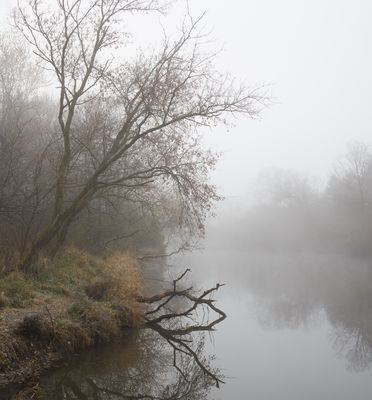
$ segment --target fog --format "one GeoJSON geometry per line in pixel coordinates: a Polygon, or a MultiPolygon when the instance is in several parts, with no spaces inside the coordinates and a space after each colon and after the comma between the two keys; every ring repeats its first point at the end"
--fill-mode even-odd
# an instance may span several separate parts
{"type": "Polygon", "coordinates": [[[371,269],[367,262],[343,256],[308,253],[266,253],[247,251],[229,251],[213,247],[172,261],[182,269],[185,265],[192,266],[196,282],[206,285],[216,280],[228,283],[218,297],[218,302],[224,304],[229,318],[214,335],[210,351],[217,356],[216,364],[225,370],[228,377],[227,384],[214,393],[214,399],[238,399],[245,396],[264,400],[285,399],[309,399],[317,398],[346,400],[352,398],[366,400],[370,398],[371,360],[371,323],[370,318],[371,296],[371,269]]]}
{"type": "MultiPolygon", "coordinates": [[[[218,62],[223,68],[251,85],[267,84],[273,104],[265,110],[257,121],[237,119],[235,127],[229,129],[219,127],[209,134],[206,143],[225,153],[214,174],[214,179],[222,192],[229,197],[245,193],[248,182],[263,168],[272,166],[299,170],[322,179],[330,174],[335,159],[342,154],[348,141],[353,140],[370,141],[371,74],[372,60],[369,50],[371,46],[372,30],[370,23],[372,5],[368,0],[316,1],[311,2],[286,0],[279,2],[274,0],[254,1],[232,0],[228,6],[223,2],[189,0],[189,6],[195,16],[206,10],[205,26],[212,32],[214,50],[223,47],[218,62]]],[[[154,30],[160,34],[157,20],[149,24],[143,24],[135,29],[143,42],[153,41],[154,30]]],[[[176,26],[184,14],[185,4],[179,1],[171,12],[172,26],[176,26]]],[[[8,10],[17,3],[12,0],[2,0],[0,7],[1,21],[5,23],[8,10]]]]}
{"type": "MultiPolygon", "coordinates": [[[[67,18],[75,41],[70,44],[68,35],[61,35],[60,27],[38,10],[16,16],[17,29],[8,25],[15,0],[3,0],[0,5],[2,31],[0,51],[0,214],[0,258],[2,274],[11,274],[15,268],[27,276],[41,271],[45,262],[72,246],[97,256],[124,250],[136,256],[146,282],[173,280],[175,292],[178,273],[190,268],[193,272],[189,289],[215,287],[218,303],[228,316],[206,342],[207,357],[216,355],[216,371],[225,373],[227,384],[211,392],[211,383],[196,390],[193,398],[218,399],[326,399],[370,399],[372,364],[372,152],[371,126],[372,82],[372,2],[365,0],[294,1],[290,0],[175,1],[165,10],[162,1],[134,0],[138,6],[125,21],[115,17],[107,26],[112,35],[94,43],[95,26],[82,17],[81,24],[67,18]],[[46,30],[37,30],[38,16],[46,30]],[[165,260],[154,268],[151,259],[165,260]]],[[[137,357],[122,368],[126,380],[132,368],[151,370],[158,360],[152,351],[147,361],[137,357]]],[[[108,380],[107,375],[118,371],[110,364],[116,349],[101,357],[111,366],[103,375],[97,366],[97,379],[108,380]]],[[[46,379],[52,397],[56,375],[46,379]]],[[[81,371],[89,370],[90,359],[81,361],[81,371]]],[[[99,20],[99,12],[92,7],[92,21],[99,20]]],[[[146,390],[158,379],[150,375],[146,390]]],[[[187,380],[182,380],[182,390],[189,389],[187,380]]],[[[199,314],[193,321],[198,330],[199,314]]],[[[168,299],[154,313],[166,307],[168,299]]]]}

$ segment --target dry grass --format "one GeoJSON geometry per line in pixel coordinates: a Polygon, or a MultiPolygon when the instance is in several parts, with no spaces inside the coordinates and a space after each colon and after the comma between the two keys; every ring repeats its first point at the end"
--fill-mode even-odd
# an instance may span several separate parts
{"type": "Polygon", "coordinates": [[[136,260],[126,253],[117,253],[105,259],[90,255],[74,248],[69,248],[62,254],[54,259],[41,259],[38,266],[39,272],[37,276],[29,277],[17,271],[0,274],[0,307],[16,307],[20,308],[27,307],[33,304],[51,301],[56,298],[63,297],[73,298],[77,296],[85,296],[93,300],[109,302],[116,306],[120,305],[121,307],[139,311],[136,299],[142,288],[142,280],[136,260]]]}
{"type": "Polygon", "coordinates": [[[32,343],[38,348],[47,348],[56,353],[75,352],[99,343],[107,342],[118,336],[125,327],[137,327],[142,322],[143,308],[136,300],[142,288],[142,281],[138,266],[134,258],[125,253],[117,253],[105,259],[90,255],[71,247],[58,257],[52,260],[45,258],[40,261],[37,276],[29,277],[16,271],[0,274],[0,305],[4,310],[2,315],[10,315],[9,320],[0,320],[0,339],[4,331],[8,337],[0,348],[0,370],[5,371],[16,368],[29,353],[29,347],[32,343]],[[14,314],[17,319],[11,318],[14,314]]]}
{"type": "Polygon", "coordinates": [[[46,399],[46,395],[44,389],[38,384],[34,384],[36,385],[31,385],[31,386],[24,389],[23,390],[12,397],[11,400],[44,400],[46,399]]]}
{"type": "Polygon", "coordinates": [[[112,284],[108,289],[106,300],[110,301],[116,308],[123,309],[131,315],[127,315],[134,325],[136,325],[142,315],[142,305],[136,301],[143,287],[142,284],[143,280],[140,274],[138,264],[133,262],[133,258],[126,254],[118,253],[105,260],[105,269],[112,284]]]}

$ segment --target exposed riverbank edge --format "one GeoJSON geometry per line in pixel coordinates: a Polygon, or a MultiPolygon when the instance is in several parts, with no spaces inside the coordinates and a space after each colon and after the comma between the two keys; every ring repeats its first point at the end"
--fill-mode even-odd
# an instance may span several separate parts
{"type": "Polygon", "coordinates": [[[12,387],[21,387],[25,385],[31,390],[33,384],[37,384],[38,378],[49,369],[57,367],[69,356],[98,345],[121,339],[128,332],[139,329],[142,319],[142,307],[136,299],[142,287],[139,269],[135,258],[127,254],[115,255],[103,260],[75,250],[69,250],[57,264],[48,265],[47,270],[35,277],[26,277],[13,274],[10,286],[5,281],[10,277],[2,277],[1,282],[0,293],[5,303],[0,310],[0,397],[8,398],[1,394],[10,393],[12,387]],[[22,297],[24,304],[14,307],[14,298],[18,303],[21,290],[28,294],[22,297]],[[14,291],[14,282],[20,287],[19,291],[14,291]]]}

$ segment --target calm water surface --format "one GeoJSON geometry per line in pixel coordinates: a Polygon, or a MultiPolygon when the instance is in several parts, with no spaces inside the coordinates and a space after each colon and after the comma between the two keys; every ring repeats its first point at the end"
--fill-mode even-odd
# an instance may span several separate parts
{"type": "Polygon", "coordinates": [[[229,283],[219,294],[219,300],[229,317],[214,335],[214,345],[209,349],[217,355],[217,364],[221,366],[229,378],[222,389],[213,393],[214,399],[297,400],[317,399],[330,400],[366,400],[372,398],[372,280],[372,269],[366,262],[338,256],[310,254],[267,254],[221,251],[214,249],[174,260],[177,267],[192,266],[195,279],[205,286],[216,280],[229,283]]]}
{"type": "MultiPolygon", "coordinates": [[[[164,280],[176,277],[181,270],[188,267],[192,269],[192,279],[197,287],[207,288],[218,282],[228,284],[217,292],[218,304],[229,316],[206,341],[205,354],[215,354],[214,366],[220,367],[226,377],[226,384],[218,390],[200,385],[195,370],[189,370],[195,386],[183,399],[192,399],[315,400],[371,400],[372,394],[372,268],[364,261],[339,256],[312,254],[266,254],[211,249],[171,259],[170,266],[164,273],[164,280]]],[[[172,371],[172,357],[165,344],[145,335],[140,335],[126,345],[118,344],[95,350],[74,359],[65,367],[45,377],[43,384],[50,389],[50,398],[73,399],[120,399],[131,393],[150,393],[154,388],[165,398],[177,398],[170,395],[183,390],[172,371]],[[99,392],[93,390],[92,382],[106,390],[99,392]],[[82,392],[82,398],[75,394],[82,392]]],[[[159,278],[158,274],[146,274],[149,280],[159,278]]]]}

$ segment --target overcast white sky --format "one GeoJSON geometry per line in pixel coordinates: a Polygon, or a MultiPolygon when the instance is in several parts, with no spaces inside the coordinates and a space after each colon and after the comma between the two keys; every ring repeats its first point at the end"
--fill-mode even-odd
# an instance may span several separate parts
{"type": "MultiPolygon", "coordinates": [[[[212,29],[215,43],[225,46],[220,60],[222,68],[227,69],[250,85],[266,83],[271,85],[271,92],[276,103],[263,112],[260,121],[239,120],[236,126],[228,132],[224,126],[208,134],[207,142],[217,149],[226,152],[213,177],[225,195],[234,196],[245,192],[249,181],[260,169],[271,166],[295,168],[313,175],[324,175],[329,173],[336,158],[343,153],[347,142],[353,140],[371,142],[372,68],[372,0],[232,0],[228,2],[217,0],[189,0],[191,11],[197,15],[203,10],[207,12],[205,24],[212,29]]],[[[10,7],[16,5],[16,0],[0,0],[0,19],[3,25],[10,7]]],[[[136,28],[145,38],[153,37],[153,25],[147,22],[136,28]]],[[[176,8],[172,21],[178,20],[181,12],[176,8]]]]}

